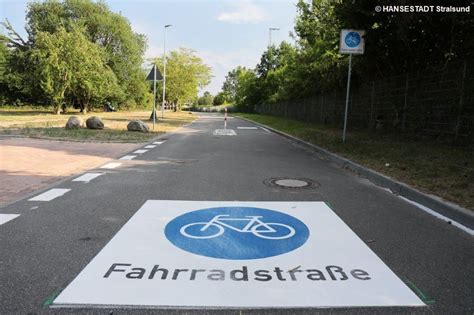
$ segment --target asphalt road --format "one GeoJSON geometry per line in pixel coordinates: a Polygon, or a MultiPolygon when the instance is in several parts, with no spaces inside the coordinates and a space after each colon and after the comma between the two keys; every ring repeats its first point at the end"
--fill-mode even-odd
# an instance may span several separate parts
{"type": "Polygon", "coordinates": [[[400,279],[415,286],[429,306],[418,308],[394,307],[320,310],[316,309],[295,309],[243,310],[242,313],[295,313],[302,314],[320,312],[345,313],[403,313],[472,314],[474,310],[474,237],[429,215],[388,192],[345,170],[338,168],[323,160],[310,150],[263,129],[239,130],[238,126],[252,126],[252,124],[238,119],[230,119],[227,127],[236,130],[237,136],[214,136],[213,131],[223,126],[222,115],[202,114],[200,119],[175,133],[164,136],[166,142],[130,161],[121,161],[122,165],[115,169],[102,169],[90,170],[105,173],[86,184],[66,180],[50,188],[72,189],[63,196],[47,202],[22,200],[0,209],[0,213],[21,214],[17,218],[0,226],[0,314],[67,313],[182,313],[237,313],[241,310],[201,310],[92,309],[52,309],[44,305],[58,292],[67,286],[147,200],[270,201],[323,201],[329,203],[334,212],[371,248],[400,279]],[[315,189],[289,190],[263,185],[266,178],[310,178],[321,185],[315,189]]]}

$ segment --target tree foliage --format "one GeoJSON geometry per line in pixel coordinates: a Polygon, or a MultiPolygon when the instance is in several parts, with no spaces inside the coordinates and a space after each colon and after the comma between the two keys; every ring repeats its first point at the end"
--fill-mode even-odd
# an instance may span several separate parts
{"type": "Polygon", "coordinates": [[[213,99],[212,105],[215,106],[217,106],[225,104],[227,101],[227,97],[225,93],[221,91],[221,92],[218,93],[213,99]]]}
{"type": "MultiPolygon", "coordinates": [[[[474,55],[474,42],[469,37],[474,31],[474,18],[471,14],[461,13],[438,14],[434,13],[377,13],[374,9],[376,5],[394,5],[388,1],[361,0],[357,1],[307,0],[299,0],[296,5],[297,12],[293,37],[296,43],[292,45],[284,42],[277,46],[270,46],[262,54],[260,61],[253,70],[249,70],[238,67],[229,72],[222,89],[241,109],[251,111],[259,104],[277,102],[330,92],[345,86],[347,71],[347,56],[338,54],[340,30],[344,28],[361,29],[366,30],[366,50],[364,54],[353,59],[353,81],[355,85],[361,77],[367,80],[404,73],[408,71],[421,71],[435,67],[439,68],[457,60],[473,59],[474,55]]],[[[439,5],[435,0],[429,0],[425,5],[439,5]]],[[[412,3],[401,1],[408,5],[412,3]]]]}
{"type": "Polygon", "coordinates": [[[214,97],[209,91],[205,91],[203,95],[204,96],[199,97],[198,100],[198,105],[212,105],[213,103],[214,97]]]}
{"type": "MultiPolygon", "coordinates": [[[[211,77],[211,71],[210,67],[204,64],[201,58],[197,56],[193,50],[185,48],[181,48],[170,52],[166,59],[166,100],[171,103],[175,104],[177,109],[179,110],[183,104],[192,102],[197,98],[198,90],[209,84],[211,77]]],[[[153,63],[157,64],[158,67],[163,74],[164,72],[163,61],[163,57],[153,58],[153,63]]],[[[159,86],[159,93],[162,93],[161,86],[159,86]]]]}
{"type": "Polygon", "coordinates": [[[33,100],[50,99],[54,93],[55,102],[62,98],[74,102],[99,102],[105,99],[119,103],[143,104],[147,99],[149,88],[145,81],[141,67],[146,46],[146,39],[143,35],[134,33],[127,19],[109,9],[104,1],[78,0],[50,1],[28,3],[26,31],[28,35],[27,39],[22,39],[6,20],[3,25],[9,35],[5,37],[12,51],[6,67],[9,77],[7,94],[12,98],[20,98],[24,100],[33,100]],[[75,68],[76,77],[82,76],[75,84],[68,82],[73,79],[63,80],[67,85],[63,97],[59,97],[60,93],[45,77],[39,85],[29,78],[36,74],[44,74],[53,75],[53,69],[59,73],[67,72],[60,63],[47,64],[54,61],[54,55],[48,55],[48,51],[56,51],[60,43],[67,44],[73,42],[72,33],[80,42],[81,46],[77,46],[68,57],[81,59],[81,53],[91,53],[94,58],[75,68]],[[49,58],[48,62],[35,63],[40,56],[43,61],[49,58]]]}

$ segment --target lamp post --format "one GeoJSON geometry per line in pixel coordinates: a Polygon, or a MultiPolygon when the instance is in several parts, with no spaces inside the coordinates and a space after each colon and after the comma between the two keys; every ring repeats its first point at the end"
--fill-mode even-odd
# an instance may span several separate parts
{"type": "Polygon", "coordinates": [[[272,44],[272,36],[271,38],[272,31],[277,31],[281,29],[278,28],[269,28],[269,42],[268,46],[269,48],[272,44]]]}
{"type": "Polygon", "coordinates": [[[163,90],[162,109],[162,118],[164,118],[165,97],[166,93],[165,91],[166,87],[166,30],[167,28],[173,26],[170,24],[168,24],[164,26],[164,60],[163,83],[163,90]]]}

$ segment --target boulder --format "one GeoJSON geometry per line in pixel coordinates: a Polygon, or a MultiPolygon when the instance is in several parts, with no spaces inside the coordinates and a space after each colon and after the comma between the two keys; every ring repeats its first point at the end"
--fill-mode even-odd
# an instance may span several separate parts
{"type": "Polygon", "coordinates": [[[127,130],[130,131],[148,132],[149,130],[148,126],[142,121],[140,120],[131,120],[127,126],[127,130]]]}
{"type": "Polygon", "coordinates": [[[104,129],[104,124],[99,117],[93,116],[86,120],[86,125],[88,129],[104,129]]]}
{"type": "Polygon", "coordinates": [[[83,127],[83,120],[80,118],[76,116],[71,116],[68,120],[65,126],[65,129],[79,129],[83,127]]]}

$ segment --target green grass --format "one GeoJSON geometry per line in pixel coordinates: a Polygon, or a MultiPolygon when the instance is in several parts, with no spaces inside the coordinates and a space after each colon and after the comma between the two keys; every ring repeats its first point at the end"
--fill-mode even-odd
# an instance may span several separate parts
{"type": "Polygon", "coordinates": [[[470,209],[474,209],[474,145],[456,145],[427,138],[416,138],[365,130],[354,131],[350,130],[345,144],[341,139],[342,133],[340,129],[321,125],[308,123],[271,116],[251,114],[237,114],[235,115],[255,121],[292,135],[338,154],[353,161],[413,186],[425,192],[436,195],[470,209]]]}
{"type": "Polygon", "coordinates": [[[0,135],[22,136],[40,138],[63,140],[107,142],[145,142],[159,135],[173,130],[194,120],[196,116],[183,112],[166,112],[163,119],[160,112],[157,116],[158,120],[155,126],[155,131],[152,130],[152,123],[149,119],[150,111],[138,111],[102,112],[90,113],[83,115],[77,112],[69,112],[68,114],[56,115],[47,110],[41,110],[3,109],[0,109],[0,135]],[[85,128],[77,130],[66,130],[64,127],[68,119],[72,114],[81,117],[84,121],[91,116],[97,116],[101,118],[105,126],[105,130],[90,130],[85,128]],[[147,133],[133,132],[127,131],[127,125],[129,121],[134,119],[139,119],[145,122],[149,127],[151,132],[147,133]]]}

